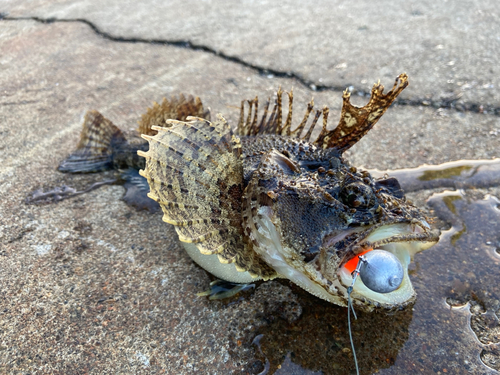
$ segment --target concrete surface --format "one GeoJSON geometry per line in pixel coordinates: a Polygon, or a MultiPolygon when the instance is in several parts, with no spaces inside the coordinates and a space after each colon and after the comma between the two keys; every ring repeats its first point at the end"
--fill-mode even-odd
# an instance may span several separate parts
{"type": "MultiPolygon", "coordinates": [[[[33,190],[63,185],[84,186],[102,179],[103,175],[73,176],[59,174],[54,168],[76,145],[83,115],[89,109],[97,109],[123,129],[132,130],[147,106],[170,94],[182,92],[200,96],[214,112],[222,112],[235,125],[240,99],[270,96],[277,87],[294,88],[297,112],[313,95],[318,106],[330,105],[332,124],[340,113],[341,89],[353,85],[355,103],[363,104],[373,82],[380,78],[388,89],[399,72],[407,71],[411,85],[404,91],[402,105],[393,106],[369,135],[349,152],[352,163],[370,168],[391,169],[461,160],[500,157],[499,76],[500,47],[498,13],[495,2],[418,2],[375,5],[365,1],[352,5],[342,2],[322,2],[306,9],[300,2],[172,2],[146,2],[125,4],[121,2],[7,1],[0,4],[0,155],[0,373],[136,373],[209,374],[258,373],[264,369],[265,359],[251,342],[261,329],[285,323],[294,326],[304,307],[318,305],[329,315],[344,314],[346,310],[326,305],[285,282],[264,283],[242,300],[228,304],[195,297],[196,292],[206,289],[211,277],[192,263],[177,244],[173,230],[154,215],[136,211],[122,203],[123,187],[109,185],[77,198],[51,205],[29,206],[23,202],[33,190]],[[185,49],[173,41],[192,42],[185,49]]],[[[414,196],[422,204],[431,192],[414,196]]],[[[352,357],[346,356],[346,368],[352,368],[352,357]]]]}
{"type": "Polygon", "coordinates": [[[291,0],[277,2],[267,1],[150,1],[125,4],[118,0],[106,1],[97,5],[91,0],[78,2],[42,0],[27,2],[7,0],[6,10],[13,16],[37,16],[42,18],[83,19],[90,21],[104,33],[114,36],[152,40],[187,41],[242,60],[249,64],[281,72],[292,72],[311,84],[342,88],[352,85],[356,89],[366,91],[366,84],[371,85],[373,79],[392,80],[395,72],[406,71],[412,75],[414,91],[404,93],[402,97],[429,102],[452,101],[459,106],[477,102],[497,109],[500,96],[498,54],[500,47],[500,16],[496,0],[480,1],[475,0],[447,1],[379,1],[375,4],[324,0],[306,4],[291,0]]]}

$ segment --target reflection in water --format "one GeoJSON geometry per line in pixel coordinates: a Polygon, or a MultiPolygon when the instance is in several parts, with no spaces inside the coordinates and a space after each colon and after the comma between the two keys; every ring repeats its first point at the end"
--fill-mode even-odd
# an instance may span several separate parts
{"type": "MultiPolygon", "coordinates": [[[[393,367],[381,372],[382,374],[427,373],[431,370],[435,372],[457,374],[463,373],[482,374],[492,374],[497,372],[484,365],[480,357],[500,349],[500,337],[496,336],[496,342],[483,343],[477,338],[485,333],[478,327],[471,328],[471,319],[475,320],[475,313],[471,315],[471,306],[477,311],[486,310],[497,316],[500,312],[498,278],[500,267],[500,259],[492,244],[499,240],[498,227],[500,220],[499,201],[490,195],[481,201],[470,201],[458,192],[445,192],[431,197],[429,203],[438,217],[448,222],[453,227],[443,233],[440,242],[429,250],[416,255],[415,264],[419,270],[411,276],[418,295],[414,309],[409,338],[401,350],[393,367]],[[450,210],[450,201],[454,208],[450,210]]],[[[500,356],[494,358],[490,355],[485,362],[498,369],[500,356]]]]}
{"type": "Polygon", "coordinates": [[[450,162],[435,166],[425,165],[417,168],[385,171],[369,170],[375,176],[381,176],[387,174],[398,179],[403,189],[406,193],[416,191],[435,188],[453,188],[457,189],[478,188],[485,188],[493,186],[500,186],[500,159],[494,159],[490,160],[462,160],[450,162]]]}
{"type": "MultiPolygon", "coordinates": [[[[498,198],[488,196],[481,201],[469,200],[460,191],[449,191],[431,196],[429,203],[438,217],[449,224],[451,228],[443,232],[439,244],[416,255],[411,274],[413,284],[417,292],[417,300],[413,308],[390,315],[383,313],[358,313],[358,320],[353,323],[353,336],[361,373],[402,374],[497,374],[500,369],[500,289],[499,285],[500,265],[500,215],[498,198]]],[[[284,321],[276,322],[260,330],[264,335],[261,342],[263,351],[271,363],[271,374],[289,360],[305,369],[297,374],[307,374],[309,370],[329,374],[353,374],[354,364],[347,333],[347,310],[319,300],[292,286],[295,293],[300,296],[303,316],[291,326],[284,321]]],[[[492,161],[467,161],[448,163],[434,167],[424,167],[408,170],[384,172],[397,178],[408,192],[443,186],[468,187],[475,185],[483,187],[500,185],[500,158],[492,161]]]]}
{"type": "Polygon", "coordinates": [[[324,373],[320,371],[317,372],[305,369],[298,365],[293,362],[291,358],[291,353],[288,353],[283,363],[281,364],[279,369],[275,373],[275,375],[321,375],[324,373]]]}
{"type": "MultiPolygon", "coordinates": [[[[271,363],[271,374],[277,370],[278,366],[286,363],[286,357],[289,352],[291,362],[305,369],[326,374],[349,374],[355,371],[355,367],[350,345],[347,324],[347,309],[316,298],[289,283],[295,294],[299,296],[302,309],[302,317],[291,325],[283,320],[277,320],[271,324],[259,330],[264,335],[260,342],[264,353],[271,363]]],[[[388,315],[383,313],[369,313],[357,312],[358,319],[352,324],[352,332],[361,374],[370,374],[382,368],[388,367],[394,363],[399,351],[408,338],[408,328],[412,318],[412,309],[388,315]]],[[[307,374],[308,372],[295,372],[299,374],[307,374]]]]}

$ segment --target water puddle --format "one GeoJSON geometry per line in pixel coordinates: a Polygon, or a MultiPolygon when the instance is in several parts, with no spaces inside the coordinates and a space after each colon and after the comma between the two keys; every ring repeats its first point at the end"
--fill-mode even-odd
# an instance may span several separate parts
{"type": "Polygon", "coordinates": [[[450,373],[495,374],[494,368],[500,371],[500,326],[497,319],[500,314],[500,289],[498,285],[500,270],[500,255],[497,251],[500,244],[500,234],[498,230],[500,221],[499,200],[491,196],[486,196],[483,201],[469,200],[462,192],[448,191],[430,197],[429,203],[437,216],[451,225],[450,229],[443,232],[439,243],[432,248],[416,256],[412,279],[418,294],[418,298],[413,310],[413,318],[409,328],[409,338],[399,353],[394,365],[381,374],[428,373],[431,368],[436,373],[450,373]]]}
{"type": "MultiPolygon", "coordinates": [[[[436,216],[450,228],[443,231],[440,242],[432,248],[417,255],[411,269],[411,278],[418,295],[413,309],[388,315],[384,313],[358,313],[358,319],[353,324],[353,338],[356,348],[361,374],[500,374],[500,275],[500,202],[496,197],[486,196],[481,200],[470,199],[462,189],[435,194],[427,201],[436,216]]],[[[312,371],[324,374],[355,374],[355,368],[348,338],[347,323],[347,310],[321,301],[290,285],[299,298],[303,309],[303,316],[292,325],[283,322],[276,322],[259,330],[264,335],[261,341],[262,350],[270,362],[270,373],[279,373],[281,366],[290,362],[302,369],[296,374],[306,374],[312,371]]],[[[500,158],[489,161],[460,161],[441,165],[376,173],[396,176],[407,191],[441,187],[463,188],[500,186],[500,158]]]]}
{"type": "Polygon", "coordinates": [[[422,190],[437,188],[467,189],[472,188],[486,188],[494,186],[500,186],[500,158],[489,160],[462,160],[445,163],[438,165],[425,165],[415,168],[385,171],[373,170],[369,172],[374,176],[380,177],[387,174],[398,179],[403,189],[406,193],[422,190]]]}

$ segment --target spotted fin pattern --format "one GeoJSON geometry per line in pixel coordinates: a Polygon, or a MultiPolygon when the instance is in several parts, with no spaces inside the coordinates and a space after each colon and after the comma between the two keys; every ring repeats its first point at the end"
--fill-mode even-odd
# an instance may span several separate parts
{"type": "Polygon", "coordinates": [[[248,101],[242,101],[241,106],[240,118],[238,126],[238,134],[244,136],[253,136],[261,134],[275,134],[299,138],[309,142],[320,116],[322,115],[322,129],[313,144],[323,148],[335,148],[340,152],[347,150],[355,144],[371,129],[408,84],[408,78],[406,74],[401,74],[396,79],[393,87],[387,94],[383,94],[384,86],[379,82],[373,86],[369,102],[363,107],[353,106],[350,102],[350,93],[346,90],[343,95],[343,104],[340,121],[336,128],[332,130],[327,130],[327,126],[329,110],[326,106],[321,110],[316,110],[311,124],[304,135],[302,135],[314,106],[313,100],[309,103],[304,117],[301,123],[292,131],[292,123],[293,92],[288,93],[289,108],[287,117],[283,124],[282,113],[282,98],[283,92],[280,87],[277,93],[277,98],[273,110],[269,114],[269,99],[266,103],[262,117],[258,121],[258,98],[248,101]],[[249,110],[245,119],[245,102],[249,104],[249,110]]]}
{"type": "Polygon", "coordinates": [[[185,97],[182,93],[178,97],[173,95],[169,101],[164,97],[161,104],[154,102],[152,107],[147,109],[147,113],[143,114],[139,123],[138,132],[141,134],[154,135],[158,132],[152,129],[153,126],[168,126],[168,120],[173,119],[181,121],[185,121],[188,116],[198,117],[210,120],[210,109],[203,109],[203,105],[199,97],[194,98],[191,96],[185,97]]]}
{"type": "Polygon", "coordinates": [[[71,154],[59,165],[58,170],[62,172],[77,173],[82,173],[97,172],[107,170],[113,168],[113,156],[114,148],[118,145],[126,142],[125,137],[120,129],[96,110],[91,110],[86,113],[84,120],[79,142],[75,151],[71,154]]]}
{"type": "Polygon", "coordinates": [[[150,147],[147,152],[140,151],[138,154],[146,158],[146,168],[139,173],[148,180],[151,191],[148,196],[159,203],[164,213],[163,220],[168,223],[174,225],[180,240],[189,243],[195,243],[200,252],[207,255],[217,254],[220,263],[234,263],[239,271],[248,271],[253,275],[268,279],[275,276],[275,271],[265,264],[244,240],[242,225],[242,217],[243,171],[240,139],[235,136],[224,118],[219,115],[216,121],[212,123],[201,118],[188,117],[186,122],[169,120],[166,127],[153,126],[152,129],[158,132],[155,136],[143,135],[150,147]]]}

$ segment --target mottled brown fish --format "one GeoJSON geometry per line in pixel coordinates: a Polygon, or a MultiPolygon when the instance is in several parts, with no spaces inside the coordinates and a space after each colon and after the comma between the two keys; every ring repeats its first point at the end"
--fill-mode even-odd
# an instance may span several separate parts
{"type": "MultiPolygon", "coordinates": [[[[113,169],[119,171],[120,179],[124,181],[124,185],[127,190],[124,200],[129,204],[137,208],[154,211],[159,207],[145,195],[150,191],[146,181],[138,174],[138,170],[145,167],[145,159],[138,156],[137,150],[148,150],[148,142],[141,138],[141,134],[153,135],[157,132],[151,128],[153,125],[166,126],[169,119],[185,120],[187,116],[195,116],[210,120],[210,112],[203,105],[199,98],[181,96],[164,99],[161,104],[155,103],[143,116],[136,131],[126,134],[96,110],[88,111],[85,115],[79,142],[75,151],[59,164],[58,170],[67,173],[88,173],[99,172],[113,169]]],[[[66,195],[56,191],[60,200],[81,193],[72,188],[66,195]]],[[[48,193],[36,192],[42,198],[55,192],[50,190],[48,193]]],[[[39,198],[34,195],[28,200],[35,201],[39,198]]]]}
{"type": "Polygon", "coordinates": [[[169,120],[151,127],[157,134],[142,135],[149,143],[149,150],[137,152],[147,161],[140,174],[146,178],[151,190],[148,196],[160,204],[165,222],[174,225],[180,240],[191,257],[200,265],[219,278],[236,283],[244,283],[259,279],[287,278],[316,296],[340,305],[347,305],[347,289],[352,283],[352,269],[346,265],[364,251],[379,250],[371,254],[386,255],[391,263],[376,263],[390,274],[385,280],[390,287],[398,275],[391,275],[393,264],[402,266],[400,279],[392,289],[368,287],[371,276],[378,277],[378,267],[372,267],[357,279],[351,296],[355,304],[368,311],[376,307],[391,309],[404,307],[416,297],[408,275],[408,266],[415,253],[431,246],[438,241],[438,234],[431,231],[424,214],[406,200],[397,180],[393,178],[373,179],[369,173],[352,167],[343,157],[343,153],[361,139],[373,126],[408,83],[407,76],[403,74],[396,79],[393,89],[384,95],[382,85],[375,83],[368,104],[361,108],[351,105],[348,91],[344,93],[340,123],[334,130],[327,130],[328,108],[316,112],[311,125],[307,128],[306,123],[313,109],[311,101],[301,124],[292,131],[292,111],[293,95],[289,93],[289,110],[286,119],[282,119],[282,91],[278,90],[277,101],[270,115],[267,106],[262,117],[258,119],[258,99],[250,101],[250,110],[246,117],[243,104],[238,128],[233,130],[220,114],[214,122],[200,116],[189,117],[184,121],[169,120]],[[315,140],[311,140],[316,123],[322,114],[323,126],[315,140]]]}
{"type": "Polygon", "coordinates": [[[137,155],[137,150],[148,150],[148,143],[139,136],[142,134],[153,135],[157,132],[151,129],[152,125],[165,126],[170,119],[184,120],[189,116],[195,116],[210,120],[210,110],[204,109],[200,99],[191,97],[186,98],[183,94],[178,97],[173,97],[169,100],[164,99],[161,104],[156,103],[143,115],[136,132],[126,135],[115,125],[96,110],[88,111],[85,115],[79,142],[75,151],[66,158],[58,167],[59,171],[69,173],[85,173],[98,172],[111,169],[122,169],[131,167],[137,169],[144,168],[144,159],[137,155]]]}

